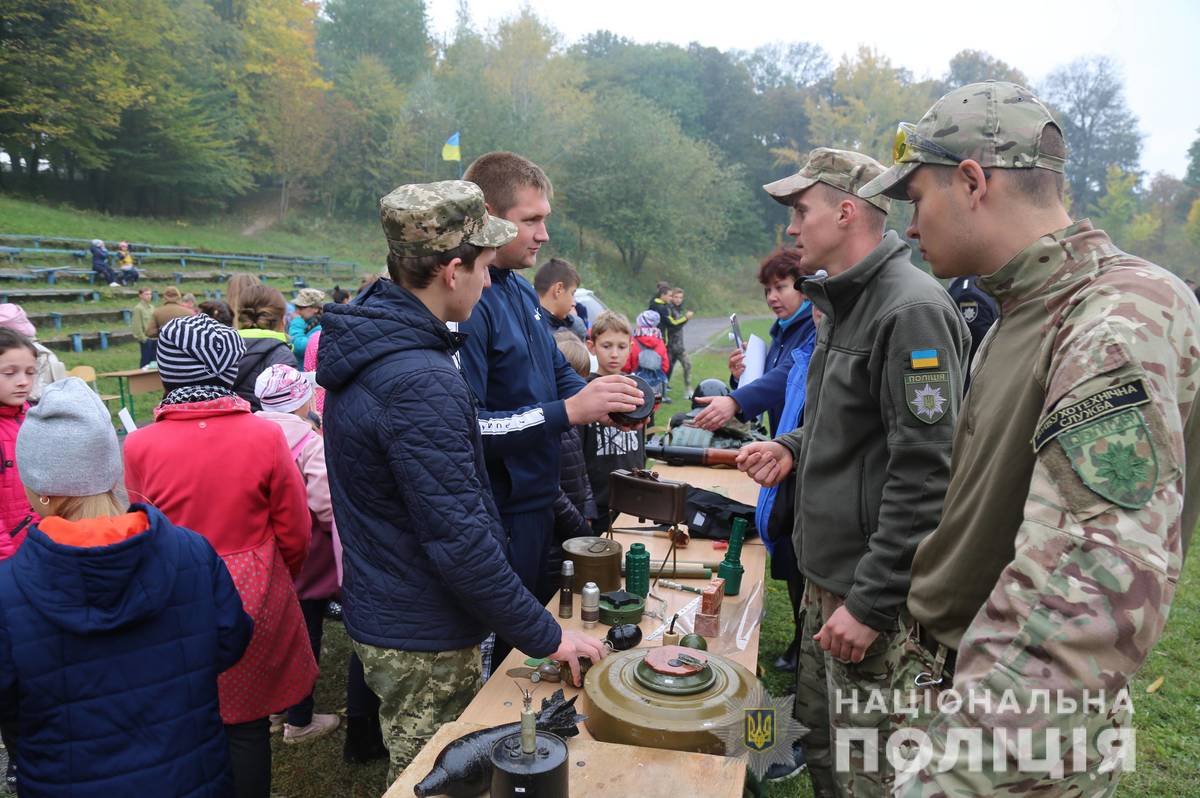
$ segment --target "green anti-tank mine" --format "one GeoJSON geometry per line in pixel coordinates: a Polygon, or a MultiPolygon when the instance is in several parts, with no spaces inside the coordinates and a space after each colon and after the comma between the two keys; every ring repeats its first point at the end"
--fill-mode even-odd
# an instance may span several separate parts
{"type": "Polygon", "coordinates": [[[605,742],[714,754],[724,754],[724,744],[717,733],[717,727],[732,707],[739,706],[747,700],[756,682],[754,675],[739,664],[704,651],[676,646],[665,645],[657,648],[644,648],[611,654],[591,669],[585,681],[586,726],[595,739],[605,742]]]}

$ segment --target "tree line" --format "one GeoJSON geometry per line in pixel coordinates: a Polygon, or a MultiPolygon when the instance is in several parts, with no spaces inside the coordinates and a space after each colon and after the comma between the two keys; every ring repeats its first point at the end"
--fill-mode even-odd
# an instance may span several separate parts
{"type": "Polygon", "coordinates": [[[662,43],[640,44],[601,30],[569,43],[528,9],[482,31],[462,4],[456,28],[441,42],[430,34],[423,0],[12,0],[0,16],[0,189],[53,195],[113,212],[177,215],[224,208],[241,195],[268,189],[276,192],[281,217],[297,207],[334,217],[366,218],[381,195],[402,182],[458,177],[460,165],[441,161],[442,143],[460,130],[464,162],[491,149],[515,149],[544,166],[557,184],[553,232],[558,240],[583,242],[585,232],[609,242],[635,276],[651,258],[760,252],[780,239],[785,216],[758,187],[793,169],[813,146],[851,147],[888,161],[897,120],[915,121],[946,89],[995,77],[1029,85],[1050,103],[1072,149],[1067,174],[1073,216],[1092,215],[1120,244],[1193,277],[1200,244],[1200,138],[1191,146],[1186,176],[1146,175],[1139,166],[1143,134],[1124,97],[1121,76],[1113,61],[1098,55],[1063,64],[1036,86],[1018,69],[985,53],[966,50],[953,57],[940,79],[921,78],[867,47],[836,62],[815,42],[772,43],[748,52],[662,43]]]}

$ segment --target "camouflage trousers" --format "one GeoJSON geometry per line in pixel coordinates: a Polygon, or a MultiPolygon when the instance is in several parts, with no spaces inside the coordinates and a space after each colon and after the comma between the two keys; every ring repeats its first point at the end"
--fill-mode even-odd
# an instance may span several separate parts
{"type": "Polygon", "coordinates": [[[479,647],[437,652],[405,651],[380,647],[353,641],[353,647],[363,664],[366,683],[380,699],[379,717],[384,740],[389,752],[389,784],[394,782],[441,725],[456,720],[482,686],[481,654],[479,647]]]}
{"type": "Polygon", "coordinates": [[[683,371],[685,387],[691,385],[692,364],[686,349],[681,346],[678,348],[670,348],[668,351],[668,365],[669,369],[668,380],[672,376],[676,366],[679,365],[683,371]]]}
{"type": "MultiPolygon", "coordinates": [[[[1043,712],[998,713],[972,712],[970,695],[979,695],[980,686],[949,678],[931,685],[929,675],[937,673],[933,654],[915,642],[915,635],[906,640],[903,657],[897,672],[898,689],[904,691],[907,711],[897,716],[897,724],[905,731],[919,731],[928,741],[929,763],[918,769],[902,769],[896,773],[893,795],[897,798],[973,798],[986,795],[1007,798],[1032,795],[1078,798],[1108,798],[1115,793],[1122,768],[1098,751],[1094,743],[1106,730],[1130,728],[1131,714],[1115,707],[1099,713],[1052,714],[1043,712]],[[1052,731],[1068,739],[1081,729],[1088,742],[1082,769],[1076,772],[1050,773],[1056,758],[1045,749],[1046,733],[1052,731]],[[1012,749],[1023,729],[1032,732],[1030,750],[1014,755],[1012,749]],[[969,746],[960,742],[976,734],[981,744],[973,761],[969,746]],[[999,757],[1004,767],[997,769],[992,747],[1009,746],[1009,753],[999,757]],[[953,707],[962,700],[963,706],[952,714],[939,711],[939,705],[953,707]],[[1037,766],[1031,769],[1018,759],[1021,754],[1037,766]]],[[[988,680],[986,691],[991,694],[992,706],[998,707],[1007,694],[1017,707],[1038,706],[1029,689],[998,674],[988,680]]],[[[1073,763],[1075,753],[1064,747],[1057,752],[1063,763],[1073,763]]],[[[918,752],[913,744],[898,752],[903,759],[915,759],[918,752]]]]}
{"type": "Polygon", "coordinates": [[[860,663],[849,663],[836,659],[822,649],[813,637],[842,603],[841,598],[808,580],[801,603],[800,644],[798,656],[795,717],[810,730],[802,740],[817,796],[828,794],[833,788],[832,782],[836,777],[836,789],[840,794],[857,798],[891,795],[895,774],[886,758],[884,746],[895,728],[895,718],[890,710],[894,677],[902,656],[906,618],[898,619],[894,631],[880,633],[860,663]],[[864,741],[848,730],[871,731],[871,739],[864,741]],[[822,781],[830,786],[822,790],[822,781]]]}

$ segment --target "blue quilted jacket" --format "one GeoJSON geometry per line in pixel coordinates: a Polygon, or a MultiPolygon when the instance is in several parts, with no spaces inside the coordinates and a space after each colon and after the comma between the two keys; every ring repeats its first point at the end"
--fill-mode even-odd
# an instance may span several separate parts
{"type": "Polygon", "coordinates": [[[471,391],[452,358],[464,339],[431,314],[413,294],[383,278],[348,305],[325,305],[319,346],[317,381],[325,388],[326,459],[336,521],[343,548],[343,616],[351,638],[367,644],[404,650],[439,651],[476,646],[491,629],[531,656],[545,656],[557,649],[562,634],[555,620],[522,585],[506,560],[507,539],[488,485],[481,438],[471,391]]]}
{"type": "Polygon", "coordinates": [[[558,350],[533,287],[517,272],[492,266],[490,273],[492,285],[485,289],[470,318],[459,327],[467,335],[460,356],[464,373],[478,402],[489,479],[499,510],[507,515],[550,509],[558,495],[560,465],[559,438],[569,425],[564,402],[587,385],[558,350]]]}
{"type": "Polygon", "coordinates": [[[20,722],[17,755],[21,796],[187,796],[191,798],[233,795],[227,740],[218,711],[217,675],[240,660],[253,629],[225,565],[203,536],[174,526],[157,509],[139,504],[130,509],[147,513],[149,530],[107,546],[81,547],[58,544],[35,526],[16,555],[0,564],[0,717],[20,722]]]}

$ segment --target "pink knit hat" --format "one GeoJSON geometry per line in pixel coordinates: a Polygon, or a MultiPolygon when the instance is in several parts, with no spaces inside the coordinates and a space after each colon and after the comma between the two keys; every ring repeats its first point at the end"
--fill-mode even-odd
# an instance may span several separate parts
{"type": "Polygon", "coordinates": [[[257,377],[255,385],[255,395],[259,400],[264,410],[289,413],[305,405],[314,395],[312,384],[294,367],[281,364],[274,364],[257,377]]]}
{"type": "Polygon", "coordinates": [[[0,305],[0,327],[7,328],[33,339],[36,335],[36,328],[29,320],[23,308],[17,304],[5,303],[0,305]]]}

